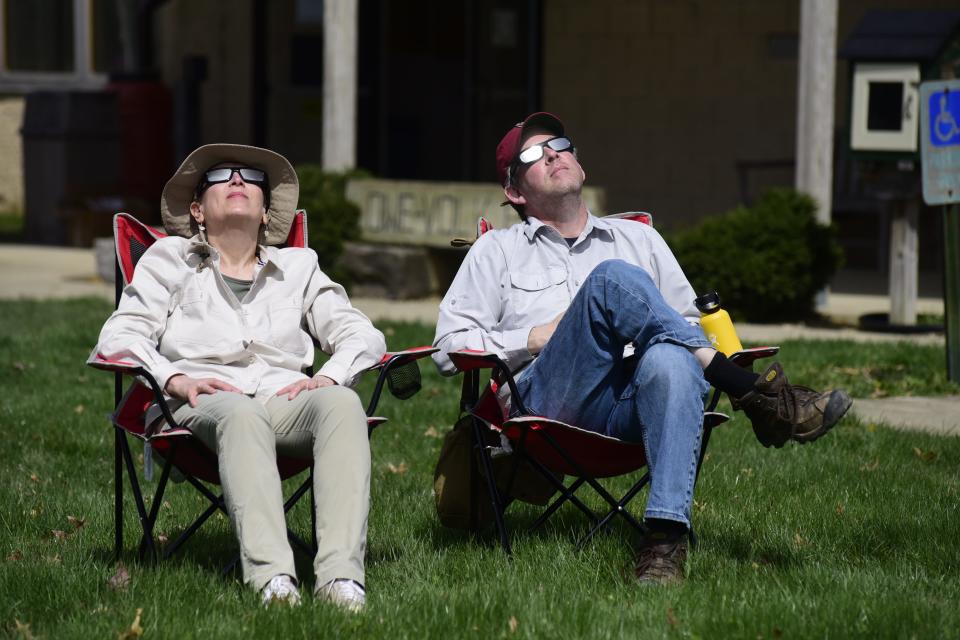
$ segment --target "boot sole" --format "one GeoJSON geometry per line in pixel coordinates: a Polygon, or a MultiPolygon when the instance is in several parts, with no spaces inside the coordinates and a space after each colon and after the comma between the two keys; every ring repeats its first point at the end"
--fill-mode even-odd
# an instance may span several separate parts
{"type": "Polygon", "coordinates": [[[845,415],[852,405],[852,400],[843,390],[836,390],[831,393],[830,399],[824,411],[823,418],[823,423],[821,427],[810,433],[800,436],[794,436],[793,439],[801,444],[805,444],[816,440],[824,435],[845,415]]]}

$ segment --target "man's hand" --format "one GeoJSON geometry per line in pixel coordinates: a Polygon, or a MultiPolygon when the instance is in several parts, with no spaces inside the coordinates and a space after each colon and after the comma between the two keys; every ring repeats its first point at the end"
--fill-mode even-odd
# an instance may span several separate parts
{"type": "Polygon", "coordinates": [[[292,400],[302,391],[324,387],[337,385],[337,382],[326,376],[318,375],[313,378],[298,381],[282,388],[275,395],[280,396],[286,394],[288,395],[288,400],[292,400]]]}
{"type": "Polygon", "coordinates": [[[565,312],[561,312],[554,320],[547,324],[533,327],[528,336],[528,343],[527,347],[530,354],[535,355],[540,352],[552,336],[556,329],[565,312]]]}
{"type": "Polygon", "coordinates": [[[177,374],[169,378],[165,386],[165,392],[172,397],[187,401],[191,407],[196,407],[199,394],[213,394],[220,390],[232,392],[241,393],[241,390],[226,382],[215,378],[194,379],[184,374],[177,374]]]}

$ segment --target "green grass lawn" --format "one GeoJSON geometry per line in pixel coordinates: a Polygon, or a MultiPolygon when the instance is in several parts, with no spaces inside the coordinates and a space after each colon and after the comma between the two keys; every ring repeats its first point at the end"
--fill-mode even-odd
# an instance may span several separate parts
{"type": "MultiPolygon", "coordinates": [[[[619,523],[578,554],[570,542],[584,531],[582,517],[571,508],[542,530],[514,535],[514,560],[506,560],[490,534],[477,538],[444,530],[436,522],[432,495],[432,471],[443,433],[456,418],[459,379],[441,379],[431,365],[424,368],[424,391],[406,403],[386,398],[379,412],[392,420],[373,437],[372,509],[369,532],[367,612],[355,617],[307,598],[300,609],[263,609],[234,573],[224,579],[217,568],[236,551],[227,520],[215,516],[170,563],[141,565],[135,558],[137,524],[132,502],[127,500],[125,567],[131,577],[125,585],[110,586],[119,569],[113,560],[112,433],[104,417],[112,405],[112,377],[82,365],[111,306],[97,300],[0,303],[0,474],[0,628],[4,635],[42,638],[135,638],[137,610],[144,638],[298,637],[609,637],[798,638],[821,637],[960,637],[960,471],[960,439],[897,431],[849,418],[818,443],[766,451],[755,442],[748,423],[739,415],[715,433],[693,508],[701,544],[691,556],[689,580],[676,587],[640,588],[628,579],[634,535],[619,523]]],[[[837,342],[787,342],[781,359],[792,380],[813,386],[843,385],[856,397],[959,392],[945,380],[943,348],[837,342]]],[[[157,528],[171,540],[204,506],[189,486],[170,487],[157,528]]],[[[384,324],[390,348],[429,343],[433,329],[418,325],[384,324]]],[[[536,517],[534,508],[514,507],[507,516],[517,531],[536,517]]],[[[307,536],[309,516],[303,504],[291,516],[292,527],[307,536]]],[[[298,559],[307,593],[313,586],[309,559],[298,559]]]]}

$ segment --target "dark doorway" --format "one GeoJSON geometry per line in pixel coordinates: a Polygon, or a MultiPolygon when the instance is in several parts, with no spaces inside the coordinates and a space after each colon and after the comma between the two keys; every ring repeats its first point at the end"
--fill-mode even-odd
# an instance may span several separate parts
{"type": "Polygon", "coordinates": [[[495,182],[493,159],[495,145],[506,128],[540,105],[540,0],[509,2],[501,0],[424,0],[414,3],[397,0],[360,0],[358,59],[358,165],[382,178],[495,182]]]}

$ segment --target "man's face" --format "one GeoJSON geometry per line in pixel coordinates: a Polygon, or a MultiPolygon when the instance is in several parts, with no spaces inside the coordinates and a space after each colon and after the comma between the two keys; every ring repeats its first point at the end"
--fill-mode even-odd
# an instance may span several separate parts
{"type": "Polygon", "coordinates": [[[548,133],[536,133],[525,140],[521,150],[537,145],[542,145],[543,155],[540,159],[530,164],[519,166],[514,172],[513,185],[509,189],[513,190],[526,200],[525,204],[532,204],[544,197],[550,198],[580,192],[585,179],[585,174],[574,153],[567,151],[558,152],[543,143],[556,136],[548,133]]]}

